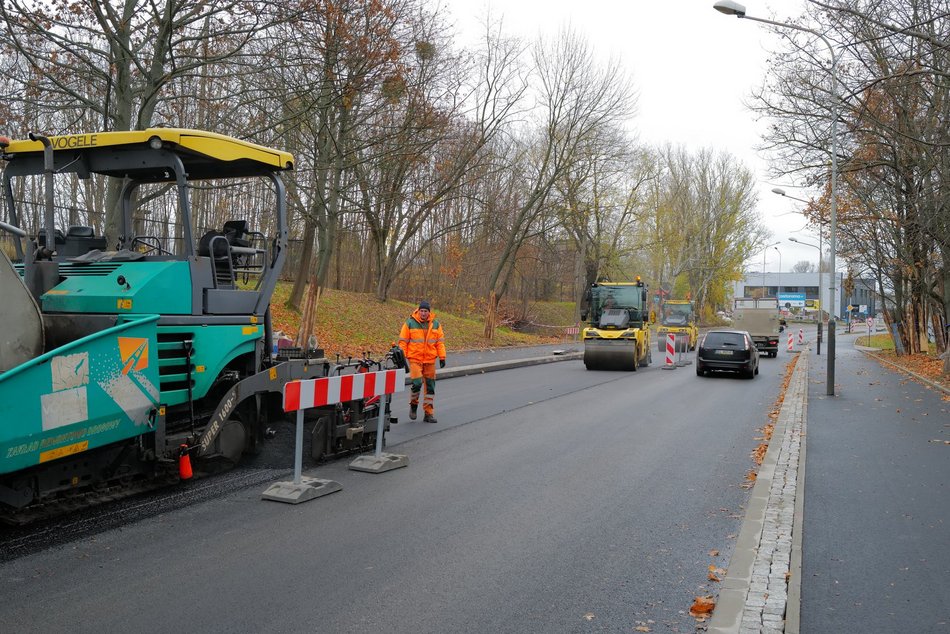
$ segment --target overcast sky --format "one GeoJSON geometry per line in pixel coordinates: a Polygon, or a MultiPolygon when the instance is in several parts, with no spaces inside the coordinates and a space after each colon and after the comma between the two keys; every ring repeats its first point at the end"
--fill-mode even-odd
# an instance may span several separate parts
{"type": "MultiPolygon", "coordinates": [[[[791,195],[808,199],[809,193],[793,189],[790,182],[775,182],[768,177],[766,160],[755,153],[765,122],[757,122],[743,104],[754,87],[760,86],[766,73],[767,50],[778,45],[776,37],[758,23],[724,15],[711,8],[715,0],[484,0],[440,0],[451,12],[463,45],[471,44],[482,33],[480,22],[490,6],[493,17],[502,17],[505,32],[531,40],[540,34],[553,35],[566,24],[590,40],[600,56],[618,56],[631,73],[639,95],[638,113],[630,125],[644,143],[660,145],[668,142],[695,150],[711,148],[728,152],[749,167],[758,178],[758,208],[766,226],[772,231],[780,253],[770,247],[765,255],[766,271],[789,271],[796,262],[807,259],[817,265],[818,250],[789,242],[789,235],[816,245],[818,237],[805,227],[804,218],[796,212],[803,205],[771,193],[772,187],[781,186],[791,195]]],[[[744,3],[750,16],[792,20],[800,0],[749,0],[744,3]]],[[[747,269],[762,270],[763,253],[747,262],[747,269]]]]}

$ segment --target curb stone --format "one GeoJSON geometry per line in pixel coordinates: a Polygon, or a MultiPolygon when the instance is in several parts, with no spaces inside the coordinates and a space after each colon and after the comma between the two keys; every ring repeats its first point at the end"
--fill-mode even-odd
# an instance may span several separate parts
{"type": "MultiPolygon", "coordinates": [[[[582,359],[584,352],[569,352],[559,355],[552,355],[522,359],[517,359],[498,361],[459,367],[442,369],[437,372],[437,378],[441,380],[489,372],[549,363],[582,359]]],[[[407,374],[406,383],[411,383],[407,374]]]]}
{"type": "Polygon", "coordinates": [[[711,634],[760,634],[775,632],[797,632],[800,590],[801,544],[801,496],[797,494],[803,484],[804,470],[804,438],[807,404],[808,353],[806,348],[799,357],[762,464],[759,469],[747,510],[726,575],[722,582],[717,605],[706,631],[711,634]]]}

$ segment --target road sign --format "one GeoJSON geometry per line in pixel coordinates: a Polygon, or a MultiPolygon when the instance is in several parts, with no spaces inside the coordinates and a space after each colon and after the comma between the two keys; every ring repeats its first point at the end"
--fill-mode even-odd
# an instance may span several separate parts
{"type": "Polygon", "coordinates": [[[847,309],[849,313],[853,311],[854,309],[854,307],[853,306],[849,304],[847,308],[847,309]]]}

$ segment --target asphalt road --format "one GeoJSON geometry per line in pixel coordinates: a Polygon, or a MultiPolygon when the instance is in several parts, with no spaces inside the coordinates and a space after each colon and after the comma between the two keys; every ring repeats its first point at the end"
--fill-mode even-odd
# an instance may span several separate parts
{"type": "Polygon", "coordinates": [[[233,486],[191,501],[183,490],[177,507],[165,496],[149,498],[150,510],[48,549],[13,558],[0,565],[0,621],[19,632],[163,632],[175,626],[203,632],[630,632],[640,624],[655,632],[695,632],[697,623],[687,612],[695,596],[714,593],[707,566],[727,566],[749,491],[743,486],[761,428],[780,390],[785,358],[764,359],[757,379],[697,378],[692,366],[664,372],[658,364],[634,373],[587,372],[579,360],[441,381],[437,391],[437,426],[405,420],[406,393],[393,404],[403,421],[390,433],[388,451],[409,455],[409,467],[376,476],[347,470],[347,459],[309,470],[308,475],[340,481],[344,491],[297,506],[260,501],[263,477],[285,475],[271,465],[242,471],[197,487],[233,486]]]}

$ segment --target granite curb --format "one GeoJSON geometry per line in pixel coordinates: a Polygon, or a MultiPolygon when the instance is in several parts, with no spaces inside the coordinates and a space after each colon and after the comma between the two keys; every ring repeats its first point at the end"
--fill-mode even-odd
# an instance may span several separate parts
{"type": "MultiPolygon", "coordinates": [[[[584,352],[569,352],[558,355],[552,354],[544,356],[498,361],[438,370],[437,377],[440,380],[454,378],[489,372],[557,362],[582,359],[584,352]]],[[[410,381],[407,374],[406,383],[410,381]]]]}
{"type": "Polygon", "coordinates": [[[808,347],[801,352],[754,486],[727,573],[723,579],[716,608],[706,632],[721,634],[774,634],[794,631],[786,626],[797,627],[799,613],[801,550],[801,495],[797,494],[803,484],[804,462],[803,441],[806,419],[808,360],[808,347]]]}

